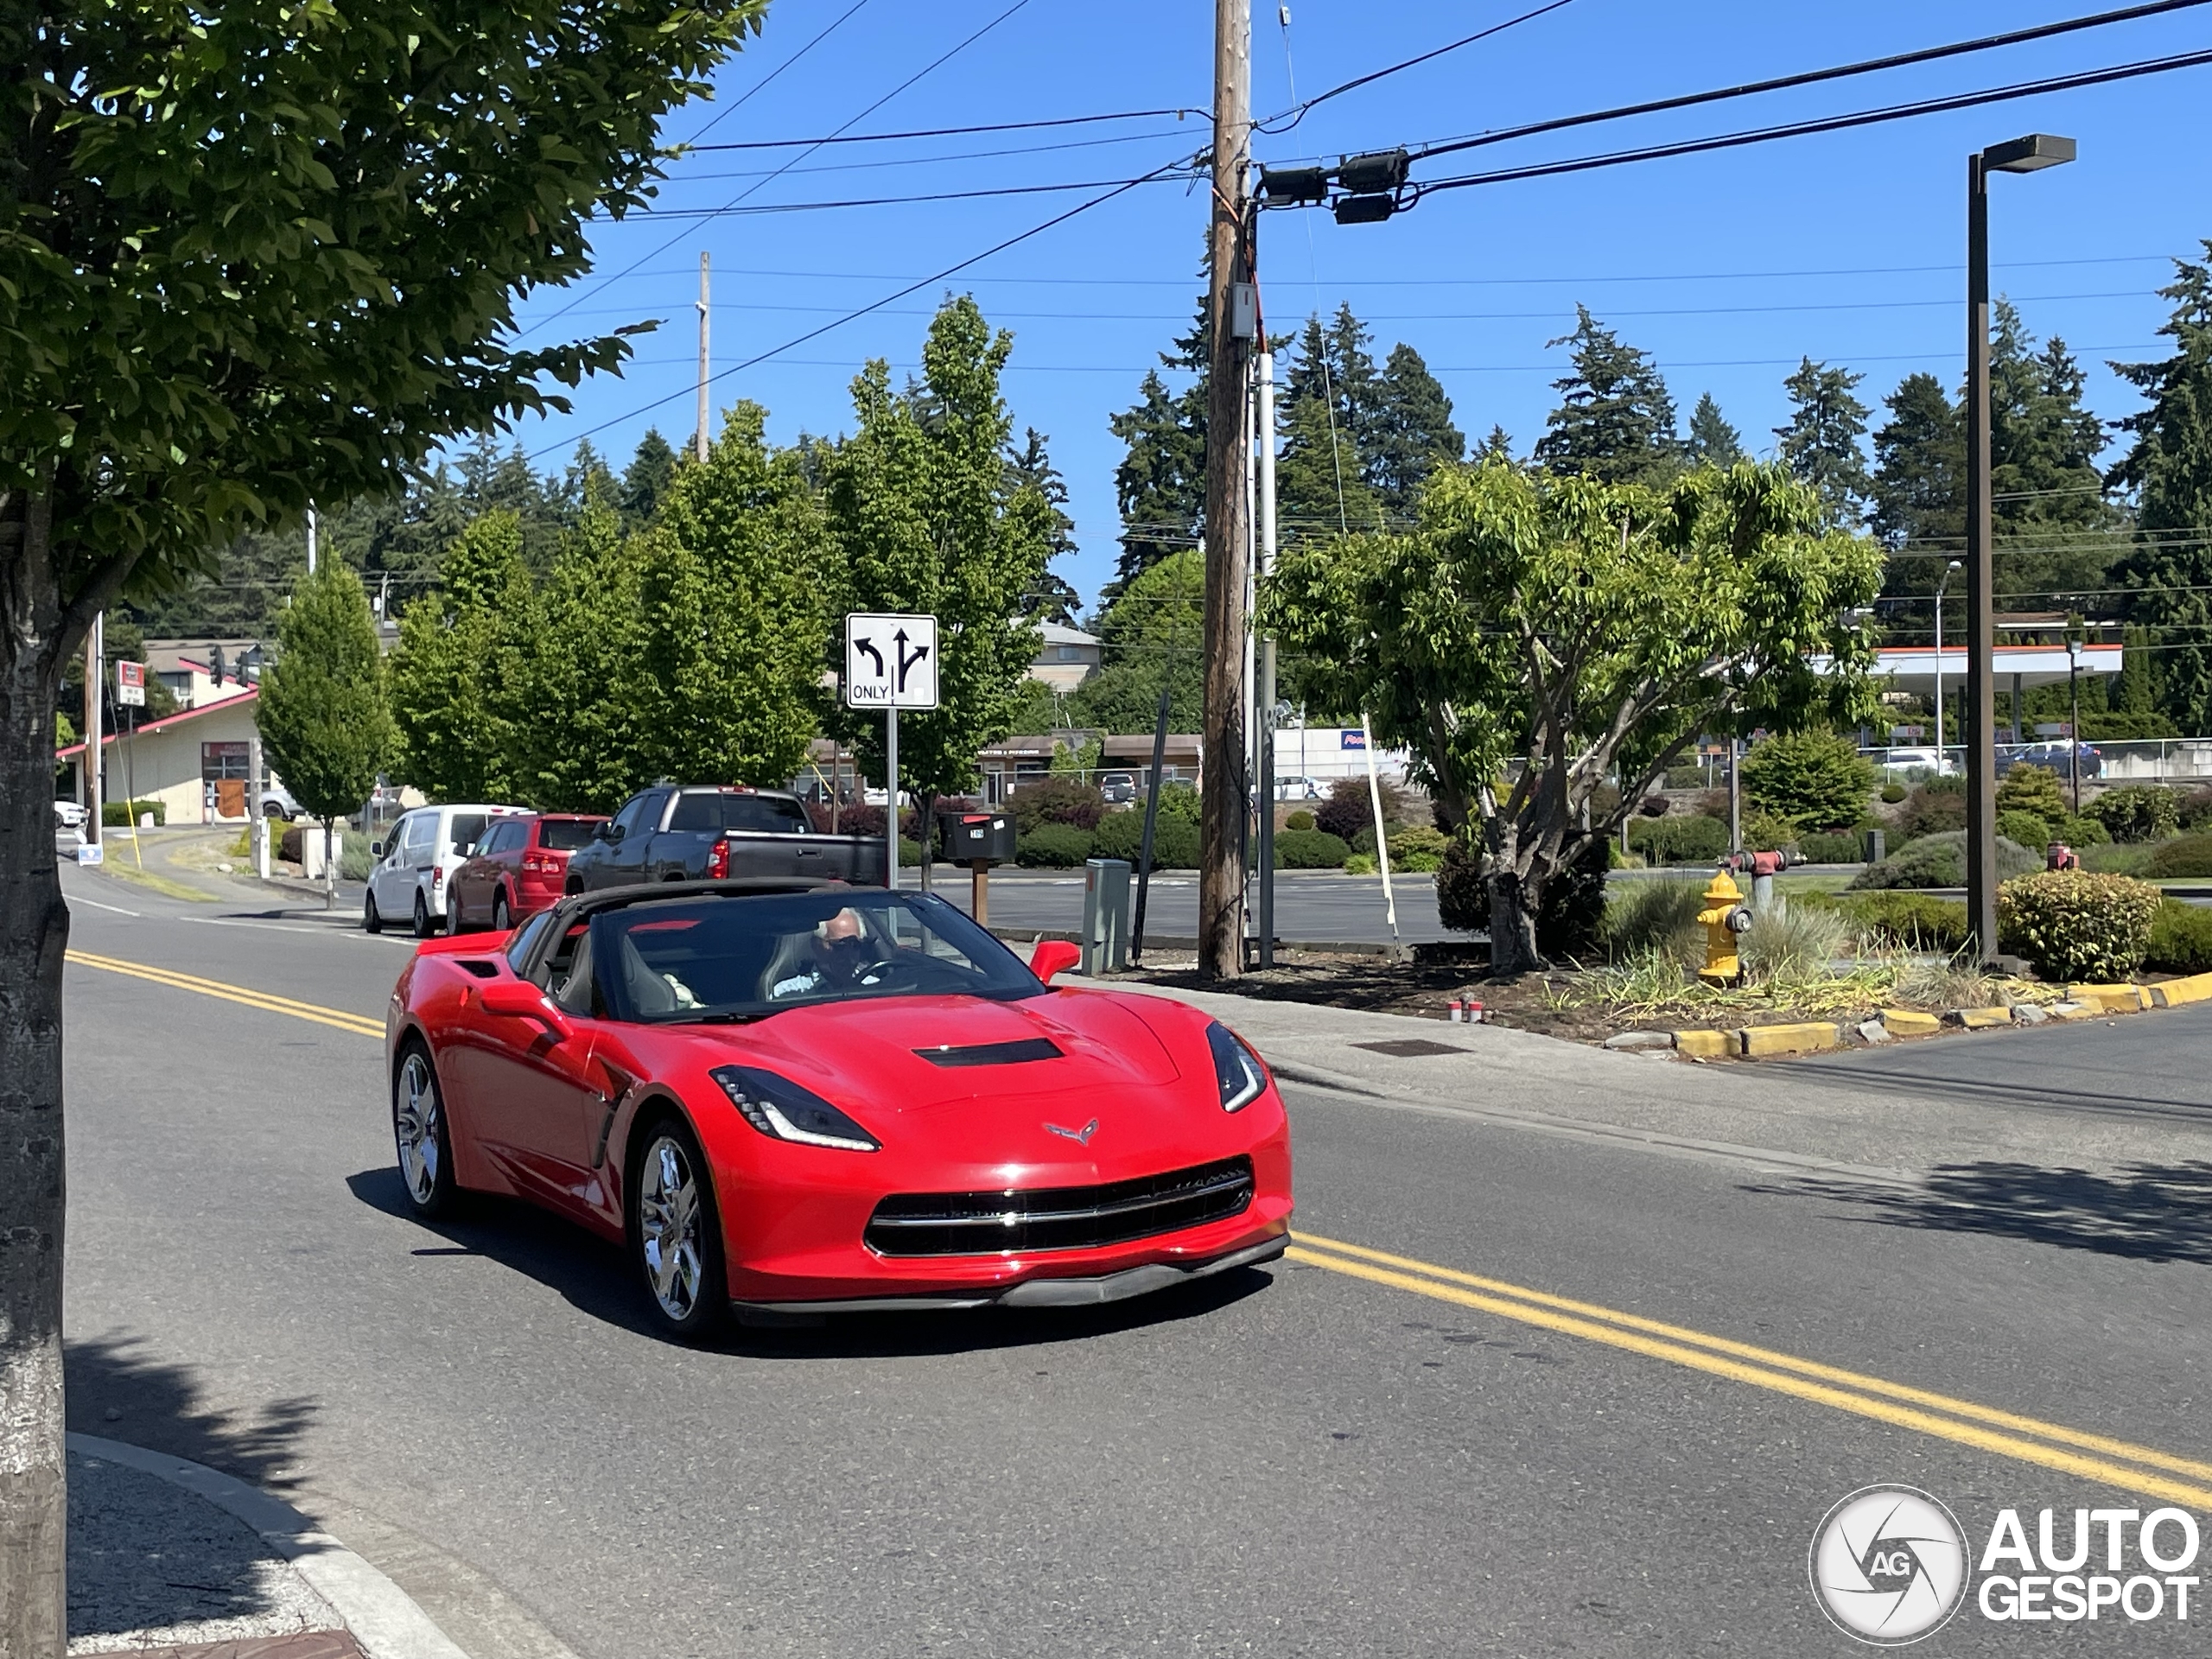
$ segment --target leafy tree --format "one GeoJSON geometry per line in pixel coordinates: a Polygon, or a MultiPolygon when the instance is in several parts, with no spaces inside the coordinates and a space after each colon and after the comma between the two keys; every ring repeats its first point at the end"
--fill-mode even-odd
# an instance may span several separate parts
{"type": "MultiPolygon", "coordinates": [[[[1033,427],[1027,429],[1022,446],[1008,453],[1008,490],[1033,487],[1044,498],[1049,510],[1048,561],[1072,555],[1077,550],[1073,534],[1073,521],[1065,510],[1070,498],[1065,479],[1048,457],[1046,438],[1033,427]]],[[[1072,585],[1048,567],[1022,601],[1021,613],[1031,622],[1073,626],[1082,602],[1072,585]]]]}
{"type": "Polygon", "coordinates": [[[675,453],[656,428],[648,429],[625,472],[616,498],[626,528],[640,528],[653,519],[677,469],[675,453]]]}
{"type": "Polygon", "coordinates": [[[620,340],[518,350],[512,334],[516,302],[588,268],[591,223],[642,207],[663,163],[659,117],[696,91],[760,16],[761,0],[521,0],[454,16],[390,0],[194,9],[60,0],[0,16],[6,194],[0,200],[0,271],[9,319],[0,346],[0,564],[10,620],[0,639],[0,1396],[10,1400],[10,1473],[0,1490],[7,1578],[0,1585],[0,1652],[59,1652],[65,1630],[60,1297],[62,1099],[60,985],[68,924],[55,873],[48,812],[57,687],[93,619],[122,598],[146,601],[217,566],[216,551],[246,531],[285,531],[307,508],[394,487],[438,445],[528,411],[567,406],[550,388],[621,360],[620,340]]]}
{"type": "Polygon", "coordinates": [[[1190,332],[1174,340],[1174,351],[1160,354],[1160,366],[1173,374],[1194,377],[1180,393],[1172,393],[1158,370],[1148,371],[1141,385],[1138,404],[1109,418],[1109,429],[1127,448],[1115,472],[1116,499],[1122,527],[1115,575],[1104,595],[1109,597],[1152,563],[1179,549],[1196,545],[1202,532],[1205,493],[1206,375],[1211,334],[1204,301],[1190,332]]]}
{"type": "Polygon", "coordinates": [[[1739,431],[1726,421],[1710,391],[1702,393],[1691,417],[1683,453],[1693,464],[1707,463],[1726,467],[1745,458],[1739,431]]]}
{"type": "Polygon", "coordinates": [[[1559,474],[1586,476],[1604,483],[1658,482],[1672,476],[1681,467],[1681,447],[1675,434],[1675,410],[1661,374],[1643,351],[1623,345],[1612,332],[1597,322],[1586,308],[1578,304],[1578,326],[1573,333],[1548,342],[1548,346],[1573,346],[1573,372],[1553,383],[1562,402],[1548,418],[1547,434],[1535,444],[1535,461],[1559,474]]]}
{"type": "Polygon", "coordinates": [[[2113,485],[2137,492],[2135,543],[2124,567],[2132,589],[2129,614],[2172,647],[2160,653],[2164,708],[2185,732],[2212,729],[2212,655],[2204,642],[2212,637],[2212,240],[2207,240],[2205,262],[2177,261],[2176,281],[2159,291],[2174,307],[2160,333],[2174,341],[2173,354],[2158,362],[2111,365],[2147,400],[2147,406],[2118,423],[2133,442],[2110,477],[2113,485]]]}
{"type": "Polygon", "coordinates": [[[1392,348],[1375,386],[1372,413],[1365,439],[1367,474],[1386,512],[1395,515],[1411,513],[1422,485],[1437,464],[1459,461],[1465,454],[1465,437],[1452,422],[1452,404],[1417,350],[1402,342],[1392,348]]]}
{"type": "Polygon", "coordinates": [[[595,501],[586,508],[578,529],[558,554],[533,606],[537,626],[515,652],[518,683],[527,689],[531,717],[512,724],[507,766],[511,786],[524,802],[548,811],[608,811],[657,774],[644,769],[646,715],[629,694],[645,646],[642,567],[612,505],[595,501]]]}
{"type": "Polygon", "coordinates": [[[1864,375],[1814,362],[1808,356],[1784,384],[1794,406],[1790,423],[1777,429],[1779,458],[1794,475],[1812,486],[1827,504],[1832,525],[1856,524],[1870,486],[1859,440],[1866,430],[1867,408],[1853,394],[1864,375]]]}
{"type": "Polygon", "coordinates": [[[303,580],[282,619],[280,659],[264,671],[257,721],[270,763],[302,806],[324,823],[326,908],[334,902],[335,861],[332,855],[332,823],[336,817],[356,812],[368,796],[391,749],[392,728],[379,643],[365,590],[356,573],[334,560],[303,580]]]}
{"type": "Polygon", "coordinates": [[[1756,744],[1740,763],[1740,776],[1746,798],[1754,807],[1787,821],[1796,829],[1817,830],[1850,829],[1865,815],[1874,781],[1873,769],[1849,741],[1821,729],[1773,736],[1756,744]]]}
{"type": "Polygon", "coordinates": [[[1103,645],[1103,668],[1066,699],[1072,722],[1116,734],[1147,733],[1154,729],[1159,695],[1164,688],[1171,693],[1171,725],[1178,731],[1199,730],[1203,704],[1205,561],[1199,550],[1185,548],[1155,563],[1128,585],[1100,615],[1096,626],[1103,645]]]}
{"type": "Polygon", "coordinates": [[[442,572],[443,589],[416,597],[403,612],[398,644],[387,664],[397,751],[391,771],[435,801],[495,801],[512,792],[511,759],[513,721],[537,718],[525,700],[516,709],[514,645],[535,632],[535,598],[524,561],[522,528],[516,512],[496,509],[476,518],[448,551],[442,572]]]}
{"type": "Polygon", "coordinates": [[[1358,535],[1285,554],[1263,596],[1263,619],[1283,639],[1323,660],[1370,715],[1378,741],[1408,747],[1446,823],[1478,859],[1488,888],[1493,972],[1512,972],[1542,962],[1536,925],[1553,886],[1586,889],[1622,817],[1700,733],[1744,722],[1801,725],[1817,707],[1842,720],[1861,712],[1871,650],[1843,614],[1873,594],[1879,575],[1878,549],[1827,527],[1819,498],[1774,467],[1699,469],[1656,491],[1484,462],[1439,471],[1423,497],[1419,527],[1409,535],[1358,535]],[[1596,792],[1618,766],[1626,785],[1608,808],[1596,792]],[[1844,671],[1823,679],[1807,664],[1811,655],[1827,654],[1844,671]]]}
{"type": "MultiPolygon", "coordinates": [[[[926,817],[937,795],[973,787],[978,749],[1007,733],[1039,635],[1019,613],[1022,595],[1033,591],[1051,553],[1052,506],[1033,484],[1010,485],[1003,455],[1013,426],[998,385],[1013,344],[1010,334],[991,331],[972,296],[948,300],[933,320],[923,349],[923,378],[903,396],[892,391],[887,365],[872,361],[852,385],[859,430],[839,449],[826,496],[831,531],[845,560],[850,609],[933,613],[938,619],[940,707],[900,716],[901,785],[919,798],[926,817]]],[[[840,713],[836,719],[856,738],[863,768],[879,779],[884,776],[883,722],[840,713]]]]}

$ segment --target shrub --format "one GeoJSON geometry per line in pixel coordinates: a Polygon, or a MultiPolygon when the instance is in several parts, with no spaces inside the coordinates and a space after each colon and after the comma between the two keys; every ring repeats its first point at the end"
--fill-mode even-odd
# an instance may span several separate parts
{"type": "Polygon", "coordinates": [[[1729,850],[1726,824],[1707,817],[1672,817],[1632,821],[1629,829],[1630,850],[1641,853],[1652,863],[1704,862],[1719,859],[1729,850]]]}
{"type": "Polygon", "coordinates": [[[1343,838],[1319,830],[1285,832],[1274,838],[1276,867],[1288,868],[1342,868],[1351,849],[1343,838]]]}
{"type": "MultiPolygon", "coordinates": [[[[368,878],[374,862],[368,838],[357,832],[345,834],[340,849],[339,874],[342,880],[362,881],[368,878]]],[[[313,833],[320,834],[319,829],[313,833]]]]}
{"type": "Polygon", "coordinates": [[[1897,835],[1907,840],[1952,831],[1964,830],[1967,807],[1962,790],[1946,786],[1955,780],[1936,778],[1914,788],[1897,821],[1897,835]]]}
{"type": "Polygon", "coordinates": [[[2115,842],[2145,842],[2164,839],[2177,833],[2180,826],[2181,801],[2173,790],[2159,785],[2135,784],[2109,789],[2087,805],[2086,815],[2101,824],[2115,842]]]}
{"type": "Polygon", "coordinates": [[[1313,830],[1317,827],[1315,815],[1310,810],[1300,809],[1287,814],[1282,828],[1292,832],[1313,830]]]}
{"type": "MultiPolygon", "coordinates": [[[[1200,822],[1202,809],[1199,793],[1196,786],[1186,782],[1164,782],[1160,791],[1158,817],[1160,823],[1176,821],[1195,826],[1200,822]]],[[[1143,805],[1140,800],[1136,810],[1141,815],[1143,805]]]]}
{"type": "MultiPolygon", "coordinates": [[[[1144,815],[1141,810],[1110,813],[1103,817],[1094,836],[1090,856],[1120,859],[1136,866],[1141,850],[1144,815]]],[[[1196,868],[1198,851],[1198,831],[1197,823],[1167,817],[1164,808],[1156,823],[1153,868],[1196,868]]]]}
{"type": "Polygon", "coordinates": [[[1908,791],[1904,784],[1893,780],[1883,785],[1880,791],[1880,798],[1885,804],[1900,804],[1907,798],[1908,791]]]}
{"type": "Polygon", "coordinates": [[[2142,876],[2145,874],[2145,867],[2156,849],[2140,844],[2106,843],[2088,845],[2081,849],[2080,855],[2083,868],[2098,872],[2142,876]]]}
{"type": "Polygon", "coordinates": [[[1441,868],[1443,858],[1452,842],[1441,832],[1426,826],[1408,824],[1391,830],[1389,843],[1392,868],[1411,874],[1435,873],[1441,868]]]}
{"type": "MultiPolygon", "coordinates": [[[[1950,831],[1916,839],[1898,849],[1881,863],[1869,867],[1850,883],[1853,890],[1907,888],[1957,887],[1966,884],[1964,831],[1950,831]]],[[[2041,849],[2032,851],[1999,836],[1996,849],[1999,881],[2041,869],[2044,861],[2041,849]]]]}
{"type": "Polygon", "coordinates": [[[111,801],[103,803],[101,809],[101,823],[104,827],[127,827],[146,813],[151,813],[157,826],[166,825],[166,803],[160,800],[140,799],[129,802],[111,801]]]}
{"type": "Polygon", "coordinates": [[[1850,825],[1859,818],[1874,784],[1873,769],[1849,741],[1825,730],[1773,736],[1754,746],[1739,764],[1738,777],[1750,804],[1795,826],[1825,829],[1850,825]]]}
{"type": "Polygon", "coordinates": [[[2149,969],[2176,974],[2193,974],[2212,971],[2212,909],[2168,898],[2162,900],[2154,919],[2144,964],[2149,969]]]}
{"type": "Polygon", "coordinates": [[[2139,873],[2145,879],[2193,878],[2212,876],[2212,834],[2186,836],[2156,847],[2144,861],[2139,873]]]}
{"type": "MultiPolygon", "coordinates": [[[[1361,827],[1372,828],[1374,815],[1364,777],[1338,779],[1332,786],[1330,797],[1316,809],[1316,828],[1338,836],[1349,842],[1361,827]]],[[[1408,792],[1386,779],[1378,779],[1384,823],[1392,827],[1408,820],[1412,799],[1408,792]]]]}
{"type": "Polygon", "coordinates": [[[2030,764],[2014,765],[1999,783],[1993,800],[1996,812],[2030,811],[2048,824],[2060,823],[2071,815],[2067,795],[2057,772],[2044,766],[2030,764]]]}
{"type": "Polygon", "coordinates": [[[1798,836],[1799,849],[1808,861],[1815,863],[1853,863],[1864,861],[1863,843],[1859,834],[1814,832],[1798,836]]]}
{"type": "Polygon", "coordinates": [[[2056,837],[2055,824],[2034,813],[2016,810],[1999,811],[1997,820],[1998,834],[2031,849],[2040,849],[2056,837]]]}
{"type": "Polygon", "coordinates": [[[1482,876],[1478,855],[1456,839],[1447,850],[1436,882],[1440,920],[1446,928],[1459,931],[1487,931],[1490,920],[1487,889],[1482,876]]]}
{"type": "Polygon", "coordinates": [[[1046,824],[1070,826],[1087,831],[1095,830],[1106,807],[1102,791],[1073,778],[1047,777],[1014,790],[1005,803],[1016,819],[1018,831],[1025,836],[1046,824]]]}
{"type": "Polygon", "coordinates": [[[1755,811],[1745,815],[1742,824],[1743,847],[1746,851],[1776,851],[1797,843],[1799,832],[1789,820],[1764,811],[1755,811]]]}
{"type": "Polygon", "coordinates": [[[1778,896],[1773,903],[1755,913],[1751,927],[1741,936],[1739,951],[1746,972],[1766,979],[1787,973],[1801,975],[1824,970],[1846,949],[1851,928],[1846,918],[1826,906],[1798,905],[1778,896]]]}
{"type": "Polygon", "coordinates": [[[1343,868],[1345,874],[1358,875],[1369,875],[1377,874],[1379,867],[1376,859],[1370,854],[1351,853],[1347,855],[1343,868]]]}
{"type": "Polygon", "coordinates": [[[2069,870],[2038,872],[2001,884],[1997,902],[2000,950],[2025,957],[2042,976],[2049,979],[2106,981],[2123,979],[2142,965],[2163,897],[2154,887],[2126,877],[2069,870]]]}
{"type": "Polygon", "coordinates": [[[1808,893],[1796,895],[1793,904],[1833,908],[1872,944],[1949,955],[1962,948],[1967,932],[1964,902],[1915,892],[1882,891],[1831,895],[1808,893]]]}
{"type": "Polygon", "coordinates": [[[1694,763],[1679,763],[1669,768],[1665,779],[1666,787],[1675,790],[1687,790],[1700,788],[1706,785],[1707,774],[1703,766],[1694,763]]]}
{"type": "Polygon", "coordinates": [[[1067,868],[1080,866],[1091,855],[1092,833],[1071,824],[1046,822],[1017,838],[1015,863],[1023,868],[1067,868]]]}
{"type": "Polygon", "coordinates": [[[2178,799],[2179,827],[2186,832],[2212,827],[2212,786],[2194,791],[2178,799]]]}
{"type": "Polygon", "coordinates": [[[2077,849],[2091,846],[2110,844],[2113,839],[2103,823],[2086,815],[2070,818],[2053,827],[2053,837],[2077,849]]]}
{"type": "Polygon", "coordinates": [[[1703,930],[1694,918],[1704,906],[1702,881],[1672,878],[1619,882],[1609,897],[1599,931],[1600,941],[1613,961],[1622,961],[1656,952],[1683,961],[1703,961],[1703,930]]]}

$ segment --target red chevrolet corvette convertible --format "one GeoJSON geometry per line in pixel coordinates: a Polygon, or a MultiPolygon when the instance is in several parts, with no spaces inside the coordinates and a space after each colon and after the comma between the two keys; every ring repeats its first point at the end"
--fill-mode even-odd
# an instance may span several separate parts
{"type": "Polygon", "coordinates": [[[728,1315],[1083,1305],[1117,1300],[1281,1255],[1293,1205],[1287,1117],[1268,1070],[1243,1040],[1199,1011],[1171,1000],[1047,984],[1074,961],[1073,946],[1044,943],[1030,964],[937,897],[826,883],[752,880],[620,889],[569,899],[508,934],[428,941],[398,979],[387,1019],[398,1168],[414,1211],[435,1217],[467,1191],[515,1194],[622,1243],[636,1262],[658,1322],[677,1336],[702,1336],[728,1315]]]}

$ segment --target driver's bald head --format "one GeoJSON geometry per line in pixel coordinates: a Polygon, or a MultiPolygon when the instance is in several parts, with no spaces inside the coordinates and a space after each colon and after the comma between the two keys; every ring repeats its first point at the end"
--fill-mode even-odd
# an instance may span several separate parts
{"type": "Polygon", "coordinates": [[[862,921],[856,909],[847,906],[821,925],[821,931],[823,938],[831,942],[858,938],[863,931],[862,921]]]}

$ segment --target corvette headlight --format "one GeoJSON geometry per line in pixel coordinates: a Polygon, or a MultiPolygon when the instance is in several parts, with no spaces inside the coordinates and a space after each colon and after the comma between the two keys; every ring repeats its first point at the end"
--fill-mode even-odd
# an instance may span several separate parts
{"type": "Polygon", "coordinates": [[[1209,1025],[1206,1034],[1217,1078],[1220,1103],[1224,1111],[1232,1113],[1241,1110],[1266,1089],[1266,1075],[1254,1055],[1239,1039],[1218,1022],[1209,1025]]]}
{"type": "Polygon", "coordinates": [[[758,1068],[727,1065],[710,1072],[747,1122],[762,1134],[785,1141],[836,1149],[870,1152],[880,1149],[880,1143],[850,1117],[813,1092],[775,1073],[758,1068]]]}

